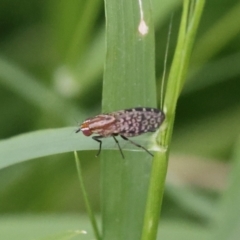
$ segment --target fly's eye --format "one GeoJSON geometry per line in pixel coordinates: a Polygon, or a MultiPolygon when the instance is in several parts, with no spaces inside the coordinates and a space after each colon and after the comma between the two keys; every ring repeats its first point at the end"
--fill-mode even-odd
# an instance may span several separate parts
{"type": "Polygon", "coordinates": [[[82,133],[86,136],[88,136],[92,135],[92,131],[88,128],[83,128],[81,129],[82,133]]]}

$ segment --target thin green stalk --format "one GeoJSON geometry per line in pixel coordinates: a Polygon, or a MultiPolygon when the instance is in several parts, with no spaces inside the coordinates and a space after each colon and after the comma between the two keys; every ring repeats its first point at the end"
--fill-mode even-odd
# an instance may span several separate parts
{"type": "Polygon", "coordinates": [[[155,153],[152,165],[152,170],[150,179],[150,183],[147,201],[146,209],[145,213],[143,230],[142,235],[142,240],[155,240],[156,238],[158,226],[159,219],[161,208],[164,190],[166,173],[167,171],[167,155],[163,152],[160,151],[155,153]]]}
{"type": "Polygon", "coordinates": [[[190,17],[189,14],[189,8],[191,7],[190,0],[184,0],[183,5],[183,10],[179,33],[178,40],[173,61],[170,72],[168,82],[167,81],[166,94],[164,100],[164,111],[166,115],[165,125],[165,129],[159,132],[158,139],[158,143],[160,146],[160,151],[156,153],[153,160],[151,176],[145,215],[142,236],[142,240],[155,240],[156,238],[162,203],[164,191],[165,179],[167,171],[169,150],[174,122],[175,112],[177,101],[186,78],[186,74],[189,63],[190,56],[195,36],[200,19],[205,0],[197,0],[190,17]]]}
{"type": "Polygon", "coordinates": [[[76,151],[74,151],[75,160],[77,169],[78,175],[79,180],[81,189],[87,210],[92,226],[95,236],[97,240],[101,240],[101,238],[100,233],[98,229],[97,224],[93,211],[91,207],[87,193],[85,187],[82,174],[82,170],[81,166],[80,161],[79,159],[76,151]]]}
{"type": "Polygon", "coordinates": [[[184,48],[186,53],[183,55],[182,64],[181,75],[179,75],[179,78],[182,79],[180,82],[181,83],[179,91],[179,96],[184,84],[186,79],[187,72],[189,65],[191,55],[195,38],[199,24],[201,17],[205,1],[206,0],[198,0],[195,5],[195,7],[193,10],[193,12],[191,20],[188,25],[188,28],[186,34],[184,45],[185,45],[184,48]]]}

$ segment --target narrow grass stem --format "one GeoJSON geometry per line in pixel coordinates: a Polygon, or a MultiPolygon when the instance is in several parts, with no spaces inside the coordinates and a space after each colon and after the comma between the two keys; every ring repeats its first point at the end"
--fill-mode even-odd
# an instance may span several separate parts
{"type": "Polygon", "coordinates": [[[163,197],[165,182],[166,173],[167,167],[167,155],[163,152],[157,152],[154,157],[152,165],[152,170],[150,179],[150,183],[147,202],[143,229],[142,236],[142,240],[155,240],[157,235],[158,225],[160,214],[163,197]]]}
{"type": "Polygon", "coordinates": [[[92,209],[90,203],[86,190],[83,179],[81,164],[76,151],[74,153],[77,170],[79,180],[80,184],[80,187],[83,194],[83,196],[85,203],[88,214],[90,219],[95,236],[97,240],[101,240],[101,238],[100,233],[98,229],[96,220],[92,209]]]}
{"type": "Polygon", "coordinates": [[[169,148],[171,141],[175,115],[175,111],[179,95],[184,84],[192,50],[193,44],[198,26],[205,1],[203,0],[196,0],[195,4],[191,4],[190,0],[183,0],[183,10],[177,44],[166,88],[166,92],[164,100],[164,111],[166,115],[165,125],[165,129],[160,131],[157,139],[161,149],[157,154],[156,152],[153,161],[148,196],[146,208],[142,236],[142,240],[155,240],[156,238],[162,203],[164,191],[165,179],[167,171],[168,162],[169,148]]]}

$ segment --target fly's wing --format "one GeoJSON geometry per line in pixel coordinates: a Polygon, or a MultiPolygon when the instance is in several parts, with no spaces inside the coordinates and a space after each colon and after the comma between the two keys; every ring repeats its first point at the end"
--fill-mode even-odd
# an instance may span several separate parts
{"type": "Polygon", "coordinates": [[[163,112],[157,109],[153,108],[131,108],[133,109],[128,109],[115,112],[114,111],[111,115],[115,117],[117,124],[119,128],[119,134],[128,137],[135,136],[148,132],[152,132],[156,131],[164,120],[165,116],[163,112]]]}

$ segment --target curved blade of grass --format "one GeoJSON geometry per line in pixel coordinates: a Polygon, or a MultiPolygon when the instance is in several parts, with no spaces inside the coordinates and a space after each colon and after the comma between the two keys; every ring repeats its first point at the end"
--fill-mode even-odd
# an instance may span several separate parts
{"type": "Polygon", "coordinates": [[[86,150],[91,148],[91,139],[86,138],[81,134],[75,134],[74,131],[75,130],[72,126],[67,128],[43,130],[29,133],[22,134],[8,139],[0,141],[0,168],[6,167],[10,165],[22,162],[27,160],[45,156],[77,150],[82,147],[86,150]]]}
{"type": "MultiPolygon", "coordinates": [[[[54,154],[69,152],[77,150],[94,150],[93,155],[94,157],[99,147],[99,146],[92,138],[88,138],[81,133],[75,134],[76,127],[66,127],[68,128],[54,129],[42,130],[23,134],[7,139],[0,141],[0,169],[20,162],[32,159],[46,156],[54,154]]],[[[103,149],[113,149],[118,150],[116,145],[112,138],[104,139],[103,149]]],[[[121,141],[122,148],[126,149],[132,146],[122,144],[121,141]]],[[[136,140],[140,143],[145,141],[143,137],[136,140]]]]}
{"type": "MultiPolygon", "coordinates": [[[[150,1],[146,0],[130,1],[126,0],[118,1],[105,0],[105,8],[107,23],[107,51],[104,76],[103,89],[103,112],[109,112],[122,109],[140,106],[156,106],[156,93],[155,82],[154,59],[154,28],[150,8],[150,1]]],[[[119,153],[115,152],[102,153],[102,159],[101,163],[102,171],[102,209],[103,239],[107,240],[118,239],[130,240],[139,239],[141,234],[146,197],[150,168],[150,157],[145,152],[139,153],[124,153],[126,159],[122,159],[119,153]]]]}

